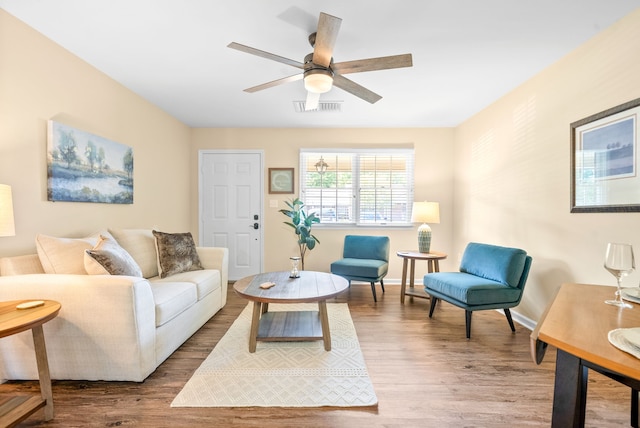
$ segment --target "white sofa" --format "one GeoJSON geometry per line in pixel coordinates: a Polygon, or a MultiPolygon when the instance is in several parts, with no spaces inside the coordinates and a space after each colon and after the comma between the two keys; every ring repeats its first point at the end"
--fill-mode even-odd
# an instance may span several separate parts
{"type": "MultiPolygon", "coordinates": [[[[149,375],[183,343],[226,304],[228,269],[228,250],[224,248],[198,247],[197,252],[204,269],[182,272],[163,278],[158,275],[157,252],[151,230],[132,229],[109,232],[140,266],[143,277],[102,274],[66,273],[74,269],[59,269],[54,273],[45,273],[45,269],[50,271],[56,260],[47,256],[37,241],[38,254],[0,258],[0,301],[26,299],[59,301],[62,307],[58,316],[43,326],[51,375],[53,379],[129,381],[142,381],[149,375]]],[[[38,379],[31,332],[26,332],[0,339],[0,379],[38,379]]],[[[65,259],[73,259],[77,267],[77,240],[65,249],[63,244],[56,252],[63,254],[65,259]]]]}

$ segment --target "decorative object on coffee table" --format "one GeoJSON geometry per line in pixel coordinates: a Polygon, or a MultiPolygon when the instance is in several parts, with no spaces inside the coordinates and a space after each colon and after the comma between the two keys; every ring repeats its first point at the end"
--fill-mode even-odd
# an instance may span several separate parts
{"type": "Polygon", "coordinates": [[[291,262],[292,266],[291,272],[289,277],[292,278],[299,278],[300,275],[299,272],[298,266],[300,261],[300,257],[290,257],[291,262]]]}

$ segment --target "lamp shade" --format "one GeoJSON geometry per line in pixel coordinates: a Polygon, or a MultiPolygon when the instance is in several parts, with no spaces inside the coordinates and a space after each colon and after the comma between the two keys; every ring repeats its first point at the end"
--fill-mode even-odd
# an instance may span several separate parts
{"type": "Polygon", "coordinates": [[[440,223],[439,208],[439,203],[435,202],[429,202],[426,201],[422,202],[414,202],[413,204],[411,220],[412,223],[440,223]]]}
{"type": "Polygon", "coordinates": [[[0,236],[14,236],[15,232],[13,208],[11,188],[10,185],[0,184],[0,236]]]}

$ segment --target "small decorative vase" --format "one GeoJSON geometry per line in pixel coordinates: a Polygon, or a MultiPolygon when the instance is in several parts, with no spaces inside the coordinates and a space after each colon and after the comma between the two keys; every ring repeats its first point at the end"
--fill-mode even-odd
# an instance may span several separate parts
{"type": "Polygon", "coordinates": [[[290,274],[290,278],[299,278],[300,276],[299,272],[298,267],[300,261],[300,257],[290,257],[290,259],[292,267],[290,274]]]}

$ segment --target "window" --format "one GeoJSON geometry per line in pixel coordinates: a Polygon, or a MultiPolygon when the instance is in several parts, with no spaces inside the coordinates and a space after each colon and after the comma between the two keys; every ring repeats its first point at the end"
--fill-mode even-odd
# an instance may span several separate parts
{"type": "Polygon", "coordinates": [[[398,225],[405,226],[410,224],[413,195],[413,183],[414,151],[410,149],[342,150],[338,151],[304,150],[300,152],[300,197],[309,212],[314,212],[321,218],[321,224],[348,225],[398,225]],[[321,160],[326,164],[326,171],[322,173],[318,171],[321,160]]]}

